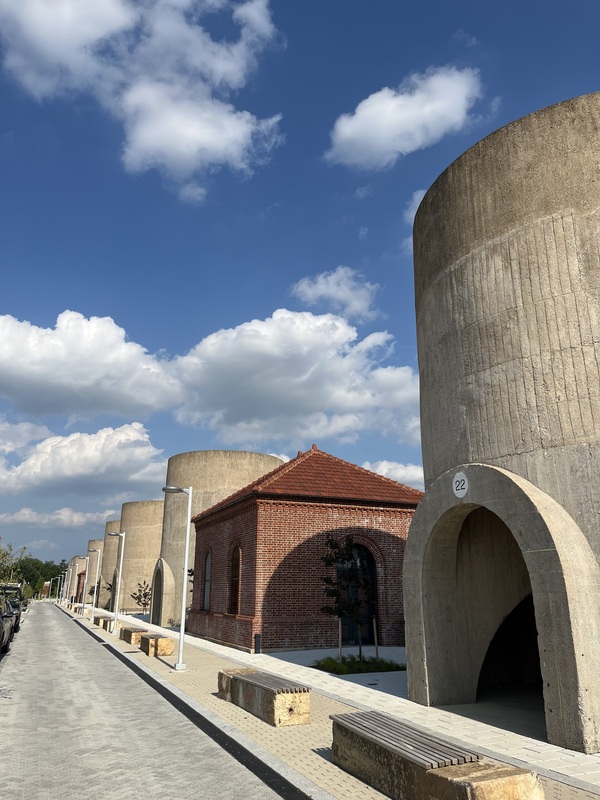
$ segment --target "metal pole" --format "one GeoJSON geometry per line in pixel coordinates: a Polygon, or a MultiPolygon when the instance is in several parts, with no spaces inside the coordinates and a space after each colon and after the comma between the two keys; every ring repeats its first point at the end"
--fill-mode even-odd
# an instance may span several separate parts
{"type": "Polygon", "coordinates": [[[119,562],[119,566],[117,584],[117,588],[115,600],[114,618],[112,634],[116,635],[118,631],[118,614],[120,595],[123,560],[125,543],[125,532],[121,532],[117,534],[107,534],[110,535],[117,535],[122,538],[121,545],[121,550],[119,562]]]}
{"type": "Polygon", "coordinates": [[[191,486],[183,492],[188,495],[186,527],[183,573],[183,583],[181,605],[181,611],[180,630],[178,654],[178,660],[174,667],[175,670],[180,671],[186,670],[186,665],[183,660],[184,650],[185,620],[188,590],[187,587],[189,578],[188,574],[189,564],[190,530],[192,511],[192,496],[193,490],[191,486]]]}
{"type": "Polygon", "coordinates": [[[93,599],[91,613],[91,620],[93,624],[93,622],[97,596],[98,592],[98,579],[99,575],[100,555],[101,550],[93,549],[88,552],[97,552],[97,563],[93,599]]]}
{"type": "Polygon", "coordinates": [[[86,569],[83,589],[82,606],[81,612],[82,618],[85,618],[86,595],[89,573],[89,556],[85,556],[84,558],[86,562],[86,569]]]}

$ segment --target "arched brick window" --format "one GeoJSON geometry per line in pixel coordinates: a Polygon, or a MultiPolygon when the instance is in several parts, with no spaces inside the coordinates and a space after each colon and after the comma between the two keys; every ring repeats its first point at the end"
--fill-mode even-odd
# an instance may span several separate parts
{"type": "Polygon", "coordinates": [[[239,546],[235,546],[231,555],[230,573],[229,604],[228,611],[232,614],[239,614],[239,602],[241,571],[241,551],[239,546]]]}
{"type": "Polygon", "coordinates": [[[203,600],[203,609],[207,611],[210,609],[211,576],[211,552],[210,550],[205,554],[204,569],[204,577],[203,600]]]}

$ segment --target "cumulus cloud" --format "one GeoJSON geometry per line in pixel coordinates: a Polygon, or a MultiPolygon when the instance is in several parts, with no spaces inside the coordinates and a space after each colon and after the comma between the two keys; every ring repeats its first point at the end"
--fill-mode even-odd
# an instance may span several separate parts
{"type": "Polygon", "coordinates": [[[387,332],[376,332],[359,341],[356,329],[340,317],[330,314],[316,316],[309,312],[296,313],[281,308],[266,320],[255,320],[208,336],[186,355],[176,360],[174,367],[186,388],[185,401],[178,411],[179,421],[215,428],[226,442],[248,445],[277,440],[290,442],[293,446],[318,439],[331,437],[353,442],[363,431],[376,430],[387,433],[400,441],[415,443],[418,439],[418,377],[409,366],[383,366],[382,362],[391,355],[392,338],[387,332]]]}
{"type": "Polygon", "coordinates": [[[431,68],[423,74],[412,74],[397,89],[385,87],[362,101],[352,114],[344,114],[337,119],[331,134],[331,149],[325,154],[328,162],[369,170],[379,170],[392,167],[400,157],[436,143],[446,134],[459,131],[470,122],[469,113],[474,104],[483,95],[478,71],[473,69],[459,69],[448,66],[439,68],[431,68]]]}
{"type": "MultiPolygon", "coordinates": [[[[0,524],[22,525],[39,528],[83,528],[90,525],[104,524],[109,519],[118,515],[121,512],[113,509],[100,512],[82,512],[69,508],[62,508],[48,513],[38,512],[27,506],[15,512],[0,514],[0,524]]],[[[31,542],[28,547],[32,546],[31,542]]]]}
{"type": "Polygon", "coordinates": [[[309,306],[313,306],[324,303],[342,315],[345,319],[370,320],[377,316],[377,312],[373,307],[374,298],[379,288],[378,284],[373,284],[365,281],[360,273],[348,266],[338,266],[335,270],[321,273],[316,276],[303,278],[292,287],[292,293],[309,306]]]}
{"type": "MultiPolygon", "coordinates": [[[[272,441],[290,442],[295,447],[326,437],[352,442],[363,432],[374,430],[388,434],[399,441],[414,443],[419,437],[417,376],[410,366],[392,366],[394,338],[383,330],[360,339],[356,329],[340,315],[278,310],[268,319],[253,321],[208,335],[187,353],[169,360],[150,355],[141,345],[127,341],[124,331],[109,318],[85,318],[71,311],[60,316],[55,329],[42,329],[7,316],[0,318],[0,393],[19,409],[40,417],[60,413],[76,417],[106,414],[133,416],[170,410],[178,421],[210,428],[225,442],[247,446],[272,441]]],[[[118,428],[106,428],[95,434],[74,434],[67,437],[47,436],[44,426],[5,427],[5,452],[12,452],[20,441],[27,450],[20,464],[10,467],[0,462],[0,479],[6,492],[18,484],[49,492],[53,482],[87,482],[92,474],[103,481],[114,475],[114,483],[162,479],[153,462],[157,454],[140,422],[118,428]],[[150,476],[139,471],[144,460],[150,462],[150,476]]],[[[346,317],[373,314],[371,301],[377,286],[364,283],[347,267],[305,282],[299,291],[306,299],[340,304],[346,317]]]]}
{"type": "Polygon", "coordinates": [[[362,467],[385,477],[387,477],[422,491],[424,488],[424,478],[422,466],[418,465],[400,463],[383,460],[375,462],[363,462],[362,467]]]}
{"type": "Polygon", "coordinates": [[[65,311],[58,317],[55,329],[40,328],[9,316],[0,316],[0,396],[10,400],[19,411],[34,415],[111,413],[126,417],[139,416],[170,407],[178,402],[181,396],[181,386],[166,372],[164,363],[150,355],[138,344],[127,341],[125,331],[110,318],[85,318],[79,313],[65,311]]]}
{"type": "Polygon", "coordinates": [[[0,454],[19,453],[31,443],[45,438],[49,436],[51,432],[46,426],[34,424],[29,422],[11,423],[7,421],[4,417],[0,416],[0,454]]]}
{"type": "Polygon", "coordinates": [[[38,443],[18,465],[10,466],[0,463],[0,491],[4,493],[27,492],[43,495],[51,495],[58,492],[80,496],[106,496],[132,492],[155,495],[159,489],[166,473],[166,462],[160,459],[162,452],[152,445],[147,430],[139,423],[132,423],[115,429],[108,427],[92,434],[74,433],[68,436],[52,436],[38,443]]]}
{"type": "Polygon", "coordinates": [[[238,4],[228,0],[150,0],[135,4],[125,0],[104,0],[100,3],[83,3],[79,0],[0,0],[0,30],[5,50],[4,65],[31,94],[39,100],[75,92],[88,92],[110,113],[122,122],[125,134],[123,161],[127,170],[134,172],[156,169],[184,187],[182,199],[197,202],[203,187],[191,179],[223,166],[249,174],[282,139],[278,131],[279,115],[260,120],[249,112],[236,109],[227,96],[245,85],[261,53],[275,35],[267,0],[247,0],[238,4]],[[208,31],[212,16],[227,15],[238,31],[237,39],[215,40],[208,31]]]}

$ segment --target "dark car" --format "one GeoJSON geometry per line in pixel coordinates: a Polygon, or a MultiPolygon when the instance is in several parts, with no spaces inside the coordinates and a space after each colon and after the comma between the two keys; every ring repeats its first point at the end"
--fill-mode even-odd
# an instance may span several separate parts
{"type": "Polygon", "coordinates": [[[16,632],[20,629],[21,617],[24,605],[24,600],[21,586],[17,584],[4,584],[0,586],[0,592],[3,592],[6,596],[10,604],[15,615],[14,632],[16,632]]]}
{"type": "Polygon", "coordinates": [[[4,653],[8,652],[11,643],[14,636],[15,614],[10,602],[0,588],[0,652],[4,653]]]}

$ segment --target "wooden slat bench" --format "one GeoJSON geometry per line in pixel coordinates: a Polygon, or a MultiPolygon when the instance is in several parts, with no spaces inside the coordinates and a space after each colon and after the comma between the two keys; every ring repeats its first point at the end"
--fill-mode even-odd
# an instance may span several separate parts
{"type": "Polygon", "coordinates": [[[442,797],[446,800],[465,800],[475,797],[479,800],[542,800],[543,793],[535,775],[522,769],[484,759],[474,751],[382,712],[367,711],[330,716],[333,722],[333,763],[384,794],[399,800],[416,800],[442,797]]]}
{"type": "Polygon", "coordinates": [[[234,670],[219,671],[218,680],[218,693],[219,697],[235,704],[273,726],[286,726],[310,723],[310,688],[293,681],[268,673],[251,670],[238,669],[234,670]]]}

